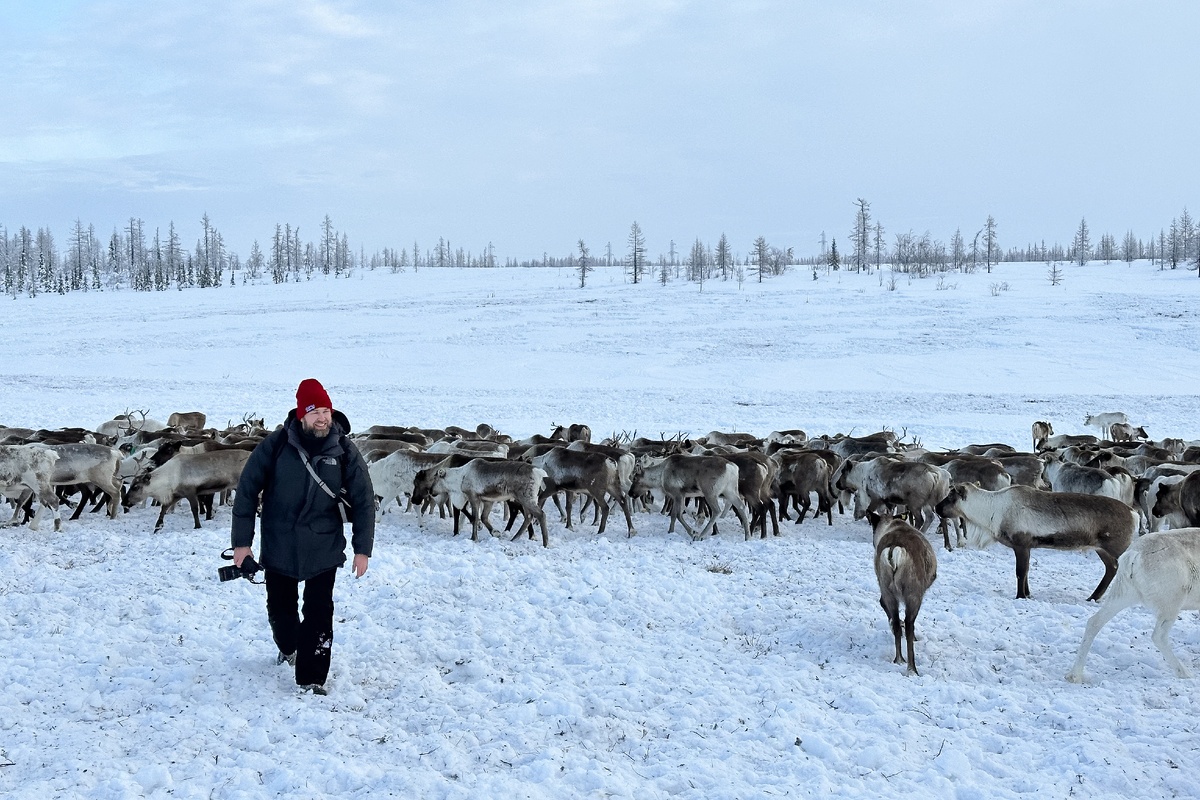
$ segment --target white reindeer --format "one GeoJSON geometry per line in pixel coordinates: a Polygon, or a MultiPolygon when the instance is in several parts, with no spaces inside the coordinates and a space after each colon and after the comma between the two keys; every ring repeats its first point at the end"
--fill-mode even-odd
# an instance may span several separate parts
{"type": "Polygon", "coordinates": [[[1151,639],[1179,678],[1190,677],[1190,673],[1172,651],[1167,636],[1181,610],[1200,610],[1200,582],[1195,578],[1200,572],[1200,528],[1193,527],[1146,534],[1135,541],[1119,558],[1116,577],[1102,606],[1089,620],[1073,666],[1065,679],[1078,683],[1083,682],[1085,662],[1093,641],[1100,630],[1120,611],[1132,605],[1148,606],[1157,615],[1151,639]]]}

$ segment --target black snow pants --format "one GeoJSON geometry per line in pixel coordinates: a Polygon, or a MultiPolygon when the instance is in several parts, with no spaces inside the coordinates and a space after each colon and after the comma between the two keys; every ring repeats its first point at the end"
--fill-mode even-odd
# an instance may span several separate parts
{"type": "Polygon", "coordinates": [[[324,685],[330,669],[334,611],[333,591],[337,568],[318,574],[304,582],[302,618],[298,608],[300,580],[267,570],[265,579],[268,617],[275,643],[283,655],[296,654],[295,679],[297,685],[324,685]]]}

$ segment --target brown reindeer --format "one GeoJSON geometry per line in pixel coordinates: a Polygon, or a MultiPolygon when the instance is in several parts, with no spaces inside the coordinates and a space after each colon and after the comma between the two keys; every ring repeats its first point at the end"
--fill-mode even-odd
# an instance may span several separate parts
{"type": "Polygon", "coordinates": [[[1125,504],[1111,498],[1082,494],[1042,491],[1023,486],[1013,486],[997,491],[984,490],[975,484],[957,484],[936,509],[942,517],[959,517],[966,522],[969,538],[976,547],[985,547],[992,542],[998,542],[1012,549],[1016,558],[1017,599],[1030,597],[1028,578],[1030,551],[1034,548],[1077,549],[1094,549],[1105,566],[1105,574],[1088,600],[1099,600],[1116,573],[1118,557],[1128,548],[1139,526],[1138,515],[1125,504]]]}
{"type": "Polygon", "coordinates": [[[907,640],[908,674],[919,675],[915,662],[914,633],[915,620],[920,610],[925,593],[936,579],[937,561],[934,550],[922,533],[907,523],[889,516],[870,513],[869,520],[872,525],[875,550],[874,566],[880,590],[880,604],[887,614],[895,642],[894,664],[906,663],[901,650],[901,632],[900,605],[904,606],[904,635],[907,640]]]}

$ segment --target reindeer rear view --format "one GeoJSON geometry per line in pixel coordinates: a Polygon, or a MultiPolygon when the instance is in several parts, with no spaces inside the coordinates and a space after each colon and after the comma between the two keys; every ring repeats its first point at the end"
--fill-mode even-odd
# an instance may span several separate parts
{"type": "Polygon", "coordinates": [[[895,655],[893,663],[901,664],[905,662],[901,647],[900,605],[904,605],[904,635],[907,639],[908,673],[919,675],[915,662],[914,627],[926,591],[936,578],[937,562],[934,550],[923,534],[911,525],[887,515],[878,516],[871,512],[868,516],[872,525],[875,548],[874,566],[880,589],[880,604],[888,616],[895,642],[895,655]]]}

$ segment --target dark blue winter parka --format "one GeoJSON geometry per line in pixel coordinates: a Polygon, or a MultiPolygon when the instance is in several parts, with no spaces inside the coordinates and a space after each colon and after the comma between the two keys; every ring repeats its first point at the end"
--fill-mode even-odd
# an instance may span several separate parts
{"type": "MultiPolygon", "coordinates": [[[[268,435],[253,451],[239,479],[233,511],[232,546],[251,547],[255,536],[255,520],[260,494],[262,499],[260,563],[267,569],[303,581],[346,563],[346,538],[336,500],[319,487],[307,470],[300,455],[303,448],[301,425],[293,409],[282,427],[268,435]]],[[[371,557],[375,520],[374,492],[366,464],[352,441],[347,438],[351,425],[341,412],[334,410],[332,429],[309,459],[321,479],[336,495],[344,485],[355,510],[352,528],[353,553],[371,557]]]]}

